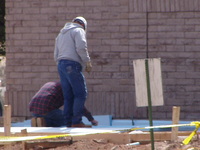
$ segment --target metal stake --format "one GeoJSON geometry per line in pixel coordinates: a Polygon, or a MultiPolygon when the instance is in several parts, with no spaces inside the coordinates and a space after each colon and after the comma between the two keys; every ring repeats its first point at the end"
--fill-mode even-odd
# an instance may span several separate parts
{"type": "MultiPolygon", "coordinates": [[[[145,60],[146,73],[147,87],[148,102],[148,109],[149,123],[150,126],[153,126],[152,115],[152,109],[151,94],[150,81],[149,72],[149,68],[148,59],[145,60]]],[[[154,150],[154,130],[152,129],[150,129],[151,141],[151,150],[154,150]]]]}

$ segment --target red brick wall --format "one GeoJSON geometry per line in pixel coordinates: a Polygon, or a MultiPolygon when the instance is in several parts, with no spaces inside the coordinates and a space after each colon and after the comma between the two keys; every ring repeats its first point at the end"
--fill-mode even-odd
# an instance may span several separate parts
{"type": "Polygon", "coordinates": [[[7,92],[7,103],[12,105],[12,116],[29,116],[30,114],[27,108],[29,101],[36,91],[46,82],[59,79],[55,63],[53,59],[54,44],[54,40],[60,29],[66,22],[79,15],[84,16],[88,22],[88,45],[93,64],[93,71],[89,74],[85,73],[89,92],[87,103],[88,107],[95,115],[110,114],[117,118],[147,118],[147,108],[136,108],[135,103],[135,95],[133,69],[132,60],[146,57],[155,58],[160,57],[162,61],[163,79],[164,94],[165,106],[153,107],[153,119],[171,119],[172,106],[181,106],[181,119],[199,119],[200,72],[199,61],[200,54],[199,50],[200,44],[199,35],[200,27],[200,0],[194,0],[109,0],[50,0],[46,1],[42,0],[6,0],[6,11],[7,65],[6,70],[7,92]]]}

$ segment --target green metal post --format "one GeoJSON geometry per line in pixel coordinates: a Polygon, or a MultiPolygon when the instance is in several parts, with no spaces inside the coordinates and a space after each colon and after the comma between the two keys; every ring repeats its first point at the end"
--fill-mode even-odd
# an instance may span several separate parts
{"type": "MultiPolygon", "coordinates": [[[[148,59],[145,60],[146,73],[147,87],[148,101],[148,109],[149,123],[150,126],[153,126],[152,115],[152,109],[151,94],[150,81],[149,72],[149,68],[148,59]]],[[[154,130],[152,129],[150,129],[151,141],[151,150],[154,150],[154,130]]]]}

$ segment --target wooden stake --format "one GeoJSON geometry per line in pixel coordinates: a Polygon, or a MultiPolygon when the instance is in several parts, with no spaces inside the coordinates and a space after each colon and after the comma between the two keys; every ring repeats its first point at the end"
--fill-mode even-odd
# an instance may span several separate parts
{"type": "MultiPolygon", "coordinates": [[[[173,109],[172,120],[172,124],[178,124],[179,123],[180,115],[180,107],[178,107],[174,106],[173,109]]],[[[174,127],[172,128],[171,141],[177,141],[178,137],[178,129],[180,128],[176,127],[174,127]]]]}
{"type": "Polygon", "coordinates": [[[40,117],[38,117],[37,119],[36,117],[37,123],[37,127],[45,127],[45,123],[44,118],[40,117]]]}
{"type": "Polygon", "coordinates": [[[23,129],[22,131],[21,129],[21,133],[23,136],[27,136],[27,129],[23,129]]]}
{"type": "MultiPolygon", "coordinates": [[[[11,132],[10,133],[11,125],[11,106],[9,105],[4,105],[4,116],[3,114],[4,120],[4,135],[6,136],[10,136],[11,132]]],[[[12,149],[12,145],[10,144],[6,144],[5,146],[4,144],[4,148],[8,150],[11,150],[12,149]]]]}
{"type": "Polygon", "coordinates": [[[31,119],[31,127],[36,127],[37,125],[37,121],[35,117],[31,119]]]}
{"type": "Polygon", "coordinates": [[[25,141],[22,141],[22,145],[21,143],[22,147],[22,150],[26,150],[26,145],[25,141]]]}
{"type": "Polygon", "coordinates": [[[4,116],[3,114],[4,118],[4,132],[5,136],[9,136],[10,135],[11,121],[11,106],[9,105],[4,105],[4,116]]]}
{"type": "MultiPolygon", "coordinates": [[[[21,135],[23,136],[27,136],[27,129],[23,129],[22,131],[21,129],[21,135]]],[[[25,145],[25,141],[22,141],[22,145],[21,143],[22,147],[22,150],[26,150],[25,145]]]]}

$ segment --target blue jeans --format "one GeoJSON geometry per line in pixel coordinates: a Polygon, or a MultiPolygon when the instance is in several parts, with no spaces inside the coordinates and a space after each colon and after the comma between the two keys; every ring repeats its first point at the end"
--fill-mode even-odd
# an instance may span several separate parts
{"type": "Polygon", "coordinates": [[[35,117],[40,117],[44,118],[46,125],[46,127],[58,127],[65,126],[66,124],[65,117],[64,119],[63,111],[59,109],[56,109],[44,115],[34,114],[32,115],[35,117]]]}
{"type": "Polygon", "coordinates": [[[66,126],[69,127],[73,124],[78,124],[82,123],[83,110],[85,102],[87,95],[87,89],[85,81],[85,78],[82,72],[82,67],[80,63],[74,61],[68,60],[60,60],[58,64],[58,70],[60,77],[63,92],[64,100],[64,114],[66,121],[66,126]]]}

